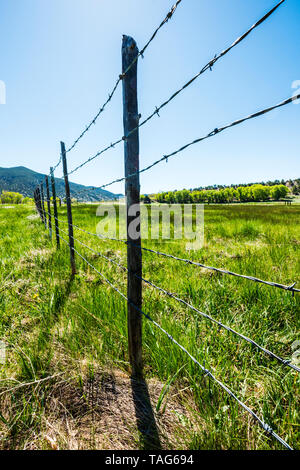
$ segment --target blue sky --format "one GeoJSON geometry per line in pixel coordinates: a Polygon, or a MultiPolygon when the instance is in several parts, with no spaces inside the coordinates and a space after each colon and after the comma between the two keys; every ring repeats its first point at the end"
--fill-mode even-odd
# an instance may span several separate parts
{"type": "MultiPolygon", "coordinates": [[[[23,165],[45,174],[58,159],[61,139],[69,146],[91,120],[107,97],[121,69],[121,49],[122,33],[133,36],[141,48],[170,8],[172,0],[23,0],[0,0],[0,55],[1,59],[0,78],[7,87],[7,104],[0,106],[1,137],[0,142],[1,166],[7,167],[23,165]]],[[[300,79],[300,1],[288,0],[269,19],[229,54],[218,62],[212,71],[203,75],[140,131],[140,163],[142,167],[215,128],[287,98],[293,94],[292,83],[300,79]]],[[[257,181],[300,177],[299,143],[300,105],[291,104],[266,116],[237,127],[189,149],[141,176],[142,193],[215,184],[245,183],[257,181]]],[[[159,33],[139,63],[139,110],[144,117],[195,74],[216,54],[229,45],[275,4],[277,0],[183,0],[173,18],[159,33]]],[[[122,135],[122,90],[120,86],[112,101],[97,123],[68,157],[69,170],[122,135]]],[[[72,182],[98,186],[123,175],[123,146],[119,145],[72,176],[72,182]]],[[[114,192],[124,192],[123,183],[107,188],[114,192]]],[[[63,171],[59,167],[55,175],[60,177],[63,171]]]]}

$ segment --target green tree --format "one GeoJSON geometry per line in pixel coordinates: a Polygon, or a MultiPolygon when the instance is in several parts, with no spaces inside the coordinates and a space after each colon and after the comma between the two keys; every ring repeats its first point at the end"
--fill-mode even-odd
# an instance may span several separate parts
{"type": "Polygon", "coordinates": [[[289,189],[284,185],[277,185],[271,187],[271,198],[277,201],[281,199],[286,197],[289,192],[289,189]]]}
{"type": "Polygon", "coordinates": [[[19,204],[21,203],[23,198],[22,194],[15,192],[3,191],[0,197],[0,200],[2,204],[19,204]]]}
{"type": "Polygon", "coordinates": [[[33,198],[28,197],[25,197],[24,199],[23,197],[22,204],[32,204],[34,203],[33,198]]]}

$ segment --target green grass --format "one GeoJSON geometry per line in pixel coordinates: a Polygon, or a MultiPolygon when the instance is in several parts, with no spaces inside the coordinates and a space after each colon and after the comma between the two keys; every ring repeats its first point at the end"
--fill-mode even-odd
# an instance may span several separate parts
{"type": "MultiPolygon", "coordinates": [[[[40,383],[19,388],[15,386],[62,373],[64,380],[75,380],[79,385],[99,366],[102,370],[117,369],[130,372],[127,350],[126,304],[96,273],[77,257],[77,273],[74,279],[70,278],[68,246],[56,251],[55,242],[51,242],[39,219],[28,219],[34,212],[32,208],[16,206],[12,209],[0,208],[0,277],[0,338],[8,342],[6,361],[0,368],[0,446],[7,448],[24,448],[39,435],[49,412],[48,403],[60,376],[40,383]],[[16,390],[3,394],[10,387],[16,390]]],[[[265,355],[241,339],[222,329],[172,299],[144,285],[143,292],[143,309],[208,368],[294,448],[300,449],[299,414],[299,378],[296,372],[265,355]]],[[[158,285],[176,294],[196,307],[286,359],[291,359],[293,342],[299,339],[299,314],[300,296],[249,281],[219,274],[143,252],[143,276],[158,285]]],[[[205,244],[201,251],[186,253],[184,241],[166,242],[144,242],[146,246],[184,258],[189,257],[202,263],[285,284],[299,283],[300,206],[275,205],[221,205],[205,206],[205,244]]],[[[146,319],[143,323],[143,349],[146,379],[155,378],[178,393],[195,425],[181,428],[181,447],[188,449],[280,449],[281,445],[267,436],[255,422],[224,392],[203,374],[195,364],[146,319]]],[[[76,230],[75,237],[114,260],[126,265],[126,246],[121,243],[99,240],[76,230]]],[[[126,275],[115,265],[104,260],[77,244],[76,248],[126,295],[126,275]]],[[[78,205],[73,208],[74,223],[94,233],[98,221],[95,205],[78,205]]],[[[166,409],[164,392],[157,403],[158,409],[166,409]]],[[[66,220],[66,209],[63,205],[58,216],[66,220]]],[[[36,448],[43,448],[43,444],[36,438],[36,448]]],[[[141,447],[138,438],[136,448],[141,447]]]]}

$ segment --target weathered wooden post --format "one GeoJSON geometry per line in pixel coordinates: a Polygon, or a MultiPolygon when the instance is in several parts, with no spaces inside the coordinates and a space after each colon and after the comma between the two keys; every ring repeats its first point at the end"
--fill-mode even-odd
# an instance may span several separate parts
{"type": "Polygon", "coordinates": [[[37,211],[40,217],[41,217],[40,209],[39,208],[38,197],[37,188],[35,188],[34,193],[34,200],[36,208],[37,211]]]}
{"type": "Polygon", "coordinates": [[[142,351],[142,319],[141,314],[133,305],[133,304],[140,310],[142,306],[142,281],[137,276],[142,277],[142,271],[141,234],[133,234],[131,224],[140,214],[140,197],[139,168],[139,134],[138,130],[126,137],[132,130],[136,128],[139,122],[137,91],[137,69],[138,49],[135,40],[128,36],[123,36],[122,53],[123,93],[123,114],[124,136],[125,186],[125,193],[127,205],[127,265],[128,269],[127,286],[128,335],[129,353],[130,362],[133,376],[141,379],[143,374],[142,351]],[[127,71],[128,68],[135,59],[136,61],[132,67],[127,71]]]}
{"type": "Polygon", "coordinates": [[[48,224],[49,232],[50,239],[52,239],[52,224],[51,209],[50,198],[49,183],[48,176],[45,176],[46,191],[47,201],[48,220],[48,224]]]}
{"type": "Polygon", "coordinates": [[[40,197],[40,192],[38,186],[35,191],[36,203],[38,212],[40,217],[43,223],[42,211],[41,213],[40,197]]]}
{"type": "Polygon", "coordinates": [[[41,205],[42,212],[43,216],[43,220],[45,225],[46,230],[47,228],[47,222],[45,210],[44,199],[44,194],[43,183],[41,183],[40,186],[41,205]]]}
{"type": "Polygon", "coordinates": [[[63,166],[64,177],[65,183],[65,189],[67,209],[68,221],[69,235],[70,257],[72,277],[76,274],[75,258],[74,245],[73,222],[72,217],[72,210],[71,203],[70,190],[68,176],[67,165],[65,145],[62,141],[61,144],[61,151],[63,166]]]}
{"type": "Polygon", "coordinates": [[[55,184],[54,171],[52,167],[50,169],[51,178],[52,194],[53,200],[54,216],[55,226],[56,238],[57,248],[61,247],[60,246],[59,230],[58,213],[57,208],[56,189],[55,184]]]}
{"type": "Polygon", "coordinates": [[[44,223],[44,216],[42,208],[41,191],[39,186],[37,189],[38,201],[39,211],[42,222],[44,223]]]}

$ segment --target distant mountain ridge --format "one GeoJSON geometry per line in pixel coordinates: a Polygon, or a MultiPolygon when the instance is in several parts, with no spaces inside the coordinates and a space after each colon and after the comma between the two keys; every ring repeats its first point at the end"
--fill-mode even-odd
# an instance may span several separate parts
{"type": "MultiPolygon", "coordinates": [[[[33,193],[36,186],[45,181],[45,175],[34,171],[22,166],[17,167],[7,168],[0,168],[0,194],[3,191],[11,191],[20,193],[25,197],[33,197],[33,193]]],[[[83,201],[96,201],[117,199],[123,195],[119,194],[115,194],[105,190],[82,185],[70,182],[70,187],[71,197],[83,201]]],[[[55,178],[56,192],[58,197],[64,197],[65,191],[64,180],[60,178],[55,178]]]]}

